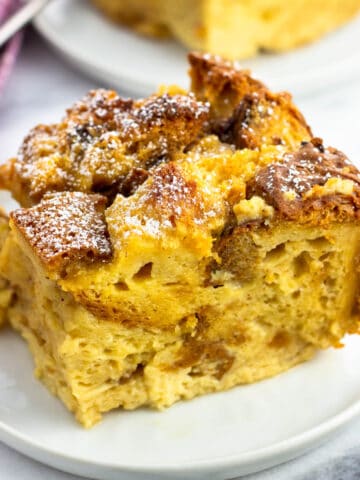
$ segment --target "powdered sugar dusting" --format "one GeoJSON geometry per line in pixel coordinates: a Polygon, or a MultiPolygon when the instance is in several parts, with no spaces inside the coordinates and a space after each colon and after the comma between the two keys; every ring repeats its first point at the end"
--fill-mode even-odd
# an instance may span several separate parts
{"type": "Polygon", "coordinates": [[[51,270],[59,271],[73,262],[85,261],[90,262],[101,260],[107,260],[113,255],[104,216],[105,198],[98,195],[88,195],[78,192],[65,192],[45,196],[43,201],[38,205],[30,209],[21,209],[15,211],[10,215],[18,229],[35,252],[38,258],[51,270]]]}
{"type": "Polygon", "coordinates": [[[93,91],[67,111],[67,115],[61,123],[47,126],[41,125],[32,130],[25,140],[19,155],[14,164],[18,185],[22,186],[24,196],[31,197],[31,201],[21,202],[26,204],[38,202],[46,192],[63,191],[104,192],[111,192],[110,196],[122,192],[122,183],[135,167],[147,170],[160,163],[170,161],[174,155],[180,153],[203,133],[204,125],[208,119],[209,107],[207,103],[197,101],[193,94],[166,94],[136,101],[121,98],[114,91],[98,90],[93,91]]]}
{"type": "MultiPolygon", "coordinates": [[[[345,179],[353,182],[358,186],[354,189],[331,190],[333,196],[341,195],[350,197],[347,201],[351,202],[359,190],[360,180],[360,172],[348,160],[343,153],[330,147],[325,149],[320,138],[314,138],[310,141],[303,143],[298,151],[285,154],[281,162],[272,163],[258,172],[251,187],[251,194],[260,195],[279,212],[289,218],[299,217],[299,212],[303,207],[309,209],[319,195],[315,195],[314,200],[309,193],[316,187],[322,187],[331,179],[345,179]]],[[[317,188],[317,192],[325,195],[331,192],[329,188],[317,188]]],[[[351,207],[348,212],[353,212],[351,207]]],[[[339,200],[340,204],[345,201],[339,200]]]]}

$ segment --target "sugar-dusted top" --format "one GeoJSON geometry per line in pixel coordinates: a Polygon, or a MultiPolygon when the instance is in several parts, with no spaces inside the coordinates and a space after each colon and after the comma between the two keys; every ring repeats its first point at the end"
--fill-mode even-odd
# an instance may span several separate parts
{"type": "Polygon", "coordinates": [[[106,198],[99,195],[90,195],[79,192],[63,192],[52,194],[47,194],[38,205],[28,209],[20,209],[11,213],[11,219],[16,228],[32,249],[35,255],[49,272],[55,272],[61,276],[65,273],[67,267],[97,261],[109,260],[113,254],[105,220],[104,213],[106,198]]]}
{"type": "Polygon", "coordinates": [[[272,93],[266,86],[236,65],[206,54],[190,54],[191,92],[186,92],[177,87],[162,88],[159,93],[142,100],[123,99],[116,92],[103,90],[92,91],[67,111],[63,120],[56,124],[36,126],[25,139],[18,155],[0,167],[0,186],[10,190],[23,207],[34,208],[13,213],[13,220],[43,261],[58,267],[91,256],[97,260],[111,259],[110,252],[126,248],[126,240],[132,235],[155,236],[160,239],[171,233],[192,245],[203,246],[210,256],[215,254],[217,240],[238,225],[251,225],[256,211],[257,225],[264,223],[268,225],[282,220],[317,223],[343,221],[359,217],[359,172],[338,150],[324,147],[320,139],[316,139],[288,93],[272,93]],[[46,242],[38,229],[36,221],[47,235],[46,242]],[[101,203],[103,211],[97,210],[101,203]]]}

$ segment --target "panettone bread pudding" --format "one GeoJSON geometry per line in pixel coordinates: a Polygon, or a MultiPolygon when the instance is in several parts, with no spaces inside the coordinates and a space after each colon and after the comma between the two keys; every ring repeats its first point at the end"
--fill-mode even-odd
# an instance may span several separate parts
{"type": "Polygon", "coordinates": [[[178,39],[191,49],[196,48],[233,58],[243,58],[255,55],[259,50],[284,51],[317,39],[328,32],[340,26],[360,11],[360,0],[212,0],[91,0],[97,7],[111,19],[134,28],[138,33],[161,37],[170,35],[178,39]]]}
{"type": "Polygon", "coordinates": [[[244,71],[215,57],[194,54],[190,56],[192,85],[190,93],[171,86],[144,100],[124,100],[112,91],[94,91],[70,109],[60,124],[36,126],[25,139],[18,156],[1,167],[1,187],[9,189],[23,207],[10,213],[10,230],[1,253],[0,266],[4,281],[11,285],[13,296],[6,316],[28,342],[35,359],[37,376],[74,412],[78,420],[88,428],[100,419],[102,412],[119,407],[130,409],[145,405],[163,409],[177,401],[270,377],[310,358],[316,350],[339,345],[344,334],[358,331],[358,260],[360,245],[360,174],[344,155],[315,137],[287,93],[274,94],[244,71]]]}

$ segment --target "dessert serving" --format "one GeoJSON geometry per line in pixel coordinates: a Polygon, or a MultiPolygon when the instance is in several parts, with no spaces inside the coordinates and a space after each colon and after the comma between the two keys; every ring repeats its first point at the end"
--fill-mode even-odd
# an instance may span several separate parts
{"type": "Polygon", "coordinates": [[[291,1],[281,0],[187,0],[177,1],[169,0],[92,0],[95,5],[111,19],[128,25],[140,33],[160,37],[172,35],[190,48],[200,49],[232,58],[243,58],[252,56],[261,51],[284,51],[315,40],[349,20],[360,10],[360,0],[326,0],[295,0],[291,1]]]}
{"type": "Polygon", "coordinates": [[[102,413],[115,408],[133,409],[144,405],[162,409],[178,401],[271,377],[311,358],[317,350],[340,346],[344,334],[359,331],[358,289],[360,238],[360,173],[344,154],[316,138],[287,93],[271,93],[266,86],[232,64],[210,55],[190,54],[191,91],[163,86],[157,94],[141,100],[122,99],[114,91],[94,90],[68,110],[59,124],[36,126],[25,139],[17,157],[0,166],[1,187],[9,190],[22,207],[10,213],[9,227],[2,216],[0,267],[2,311],[10,323],[27,340],[35,362],[37,376],[58,396],[84,426],[89,427],[101,419],[102,413]]]}

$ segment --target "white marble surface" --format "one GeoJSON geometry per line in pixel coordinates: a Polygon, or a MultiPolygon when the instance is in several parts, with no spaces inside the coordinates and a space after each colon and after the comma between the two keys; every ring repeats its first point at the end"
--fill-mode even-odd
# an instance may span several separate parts
{"type": "MultiPolygon", "coordinates": [[[[65,108],[91,88],[99,86],[96,82],[83,76],[70,67],[46,46],[44,42],[33,33],[28,33],[21,56],[9,84],[0,99],[0,162],[15,153],[23,137],[34,124],[55,121],[60,117],[65,108]]],[[[325,80],[323,92],[314,98],[310,95],[296,100],[316,133],[335,146],[343,150],[360,166],[360,78],[353,78],[336,88],[328,89],[325,80]]],[[[328,443],[303,457],[273,469],[246,478],[250,480],[351,480],[360,479],[360,418],[339,433],[328,443]]],[[[78,477],[59,472],[42,465],[19,454],[0,443],[0,480],[74,480],[78,477]]]]}

